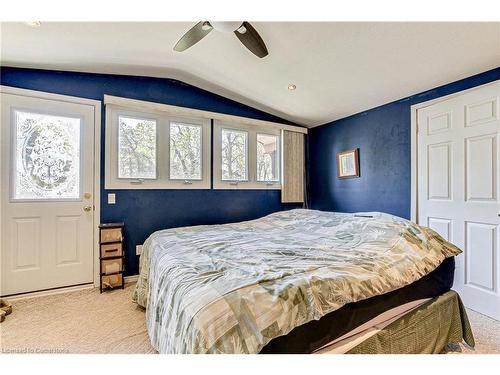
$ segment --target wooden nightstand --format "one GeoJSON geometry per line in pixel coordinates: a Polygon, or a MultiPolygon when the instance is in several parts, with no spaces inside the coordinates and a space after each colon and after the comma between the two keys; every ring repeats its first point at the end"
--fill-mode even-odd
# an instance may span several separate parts
{"type": "Polygon", "coordinates": [[[123,278],[125,256],[123,244],[124,238],[123,230],[124,228],[124,223],[108,223],[99,225],[100,239],[100,293],[104,290],[117,288],[119,287],[124,288],[124,276],[123,278]]]}

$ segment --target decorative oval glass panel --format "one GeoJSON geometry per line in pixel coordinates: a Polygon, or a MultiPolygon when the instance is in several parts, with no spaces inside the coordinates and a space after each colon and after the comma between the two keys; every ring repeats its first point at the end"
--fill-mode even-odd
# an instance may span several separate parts
{"type": "Polygon", "coordinates": [[[13,199],[37,200],[50,199],[78,199],[80,195],[80,140],[81,122],[80,118],[75,118],[20,111],[15,111],[15,166],[13,184],[13,199]]]}

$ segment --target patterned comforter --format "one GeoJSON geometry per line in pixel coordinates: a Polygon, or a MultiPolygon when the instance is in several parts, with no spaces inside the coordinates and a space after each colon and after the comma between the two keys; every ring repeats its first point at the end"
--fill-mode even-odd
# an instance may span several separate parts
{"type": "Polygon", "coordinates": [[[412,283],[435,269],[445,258],[457,255],[462,251],[444,240],[434,231],[394,216],[378,213],[365,213],[373,217],[360,217],[356,215],[297,209],[275,213],[257,220],[231,224],[177,228],[155,232],[146,240],[141,258],[140,277],[134,293],[134,301],[145,307],[148,331],[153,346],[161,353],[257,353],[273,338],[286,334],[296,327],[321,317],[347,304],[385,293],[412,283]]]}

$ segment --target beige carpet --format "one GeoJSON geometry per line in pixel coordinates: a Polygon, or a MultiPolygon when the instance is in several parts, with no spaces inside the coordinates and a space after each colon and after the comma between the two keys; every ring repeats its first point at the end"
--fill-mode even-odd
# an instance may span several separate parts
{"type": "Polygon", "coordinates": [[[118,289],[100,294],[98,289],[90,289],[79,291],[34,298],[12,301],[13,311],[0,326],[0,337],[2,352],[8,352],[21,353],[25,352],[64,353],[156,353],[150,344],[146,328],[144,311],[131,301],[131,296],[134,284],[128,284],[124,290],[118,289]]]}
{"type": "MultiPolygon", "coordinates": [[[[462,344],[460,348],[463,353],[472,354],[500,354],[500,321],[497,321],[467,308],[467,314],[472,327],[476,345],[474,349],[465,348],[462,344]]],[[[454,348],[448,348],[452,351],[458,351],[454,348]]]]}
{"type": "MultiPolygon", "coordinates": [[[[134,284],[130,284],[123,290],[119,289],[101,294],[95,289],[86,290],[35,298],[13,301],[14,310],[0,326],[0,346],[3,353],[156,353],[150,344],[146,329],[144,311],[130,300],[134,284]]],[[[500,353],[500,322],[494,320],[469,310],[468,313],[476,340],[476,349],[472,350],[459,345],[448,348],[447,353],[500,353]]]]}

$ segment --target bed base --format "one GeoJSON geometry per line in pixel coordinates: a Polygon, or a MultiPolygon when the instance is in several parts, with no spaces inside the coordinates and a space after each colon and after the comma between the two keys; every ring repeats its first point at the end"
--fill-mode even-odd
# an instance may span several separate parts
{"type": "MultiPolygon", "coordinates": [[[[427,302],[414,310],[406,314],[364,341],[348,351],[349,354],[426,354],[441,353],[448,344],[465,342],[468,346],[473,348],[475,344],[471,327],[463,304],[458,294],[454,290],[450,291],[427,302]]],[[[322,353],[329,353],[326,348],[322,353]]]]}

